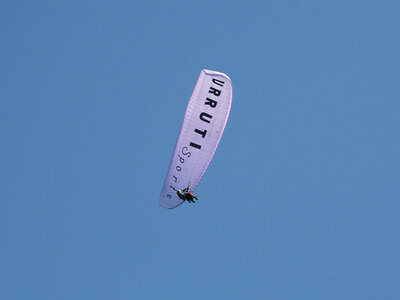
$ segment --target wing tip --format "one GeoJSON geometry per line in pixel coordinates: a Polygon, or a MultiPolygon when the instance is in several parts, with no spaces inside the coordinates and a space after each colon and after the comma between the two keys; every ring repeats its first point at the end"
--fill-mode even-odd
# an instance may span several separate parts
{"type": "Polygon", "coordinates": [[[218,71],[214,71],[206,69],[202,69],[202,72],[207,75],[216,76],[220,76],[226,78],[230,83],[232,86],[232,82],[229,76],[224,73],[218,71]]]}
{"type": "Polygon", "coordinates": [[[167,209],[173,209],[181,205],[184,201],[180,202],[181,203],[176,203],[172,205],[169,205],[171,204],[164,202],[166,201],[162,201],[161,198],[159,202],[160,207],[167,209]]]}

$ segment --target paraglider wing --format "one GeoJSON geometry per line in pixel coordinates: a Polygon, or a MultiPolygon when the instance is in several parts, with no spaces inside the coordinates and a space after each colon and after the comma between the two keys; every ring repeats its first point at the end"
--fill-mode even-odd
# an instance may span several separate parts
{"type": "Polygon", "coordinates": [[[232,85],[228,76],[222,73],[208,70],[202,70],[199,77],[187,107],[182,125],[164,184],[160,196],[160,206],[167,208],[174,208],[185,202],[177,196],[177,189],[183,190],[188,187],[190,192],[194,191],[206,170],[216,150],[224,130],[230,111],[232,99],[232,85]]]}

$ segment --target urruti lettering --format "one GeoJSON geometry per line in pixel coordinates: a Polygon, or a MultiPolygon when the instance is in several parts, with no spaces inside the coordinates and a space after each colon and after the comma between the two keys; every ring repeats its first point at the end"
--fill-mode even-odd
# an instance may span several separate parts
{"type": "MultiPolygon", "coordinates": [[[[217,100],[219,96],[220,96],[222,92],[222,88],[224,87],[225,82],[214,78],[212,80],[213,85],[209,87],[209,94],[206,98],[204,103],[204,107],[210,106],[214,110],[217,106],[218,102],[217,100]]],[[[210,124],[212,121],[213,115],[209,113],[202,111],[199,116],[199,119],[205,123],[210,124]]],[[[194,132],[200,135],[202,139],[205,139],[207,135],[207,130],[203,128],[201,129],[196,128],[195,127],[194,132]]],[[[196,149],[201,149],[201,144],[196,143],[194,142],[190,142],[190,146],[196,149]]]]}

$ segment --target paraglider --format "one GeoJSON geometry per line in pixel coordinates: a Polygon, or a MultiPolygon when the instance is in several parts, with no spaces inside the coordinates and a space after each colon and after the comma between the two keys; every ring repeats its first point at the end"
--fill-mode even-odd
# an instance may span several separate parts
{"type": "Polygon", "coordinates": [[[165,208],[174,208],[186,201],[190,203],[198,198],[192,193],[195,189],[203,176],[217,148],[227,122],[229,116],[232,100],[232,85],[231,81],[227,75],[216,71],[202,70],[200,74],[187,107],[182,125],[164,184],[161,191],[160,198],[160,205],[165,208]]]}
{"type": "Polygon", "coordinates": [[[179,190],[178,189],[177,194],[180,199],[188,201],[189,203],[193,202],[193,203],[195,202],[194,199],[198,200],[198,198],[192,193],[187,190],[189,189],[184,189],[183,191],[179,190]]]}

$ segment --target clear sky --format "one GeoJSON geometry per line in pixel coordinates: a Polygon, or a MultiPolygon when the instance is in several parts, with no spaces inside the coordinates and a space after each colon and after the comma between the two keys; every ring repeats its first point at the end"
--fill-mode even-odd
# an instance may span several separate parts
{"type": "Polygon", "coordinates": [[[390,299],[400,299],[400,165],[399,161],[400,101],[400,2],[322,2],[197,2],[135,2],[0,2],[0,299],[9,299],[390,299]],[[159,196],[189,97],[202,68],[224,72],[232,78],[234,93],[231,114],[223,137],[212,162],[196,191],[200,201],[170,210],[159,207],[159,196]]]}

